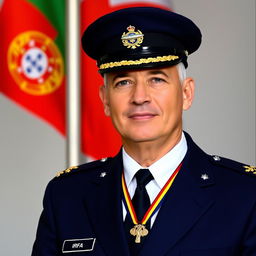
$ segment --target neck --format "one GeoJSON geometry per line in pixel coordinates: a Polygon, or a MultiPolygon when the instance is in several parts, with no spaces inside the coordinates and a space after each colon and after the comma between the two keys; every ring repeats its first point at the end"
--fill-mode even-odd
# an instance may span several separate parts
{"type": "Polygon", "coordinates": [[[136,161],[142,166],[144,167],[148,167],[161,158],[167,153],[174,147],[178,144],[181,139],[182,134],[182,130],[181,130],[174,133],[169,137],[171,138],[166,139],[166,137],[162,139],[158,139],[157,141],[147,141],[139,142],[129,141],[123,140],[123,145],[126,152],[136,161]]]}

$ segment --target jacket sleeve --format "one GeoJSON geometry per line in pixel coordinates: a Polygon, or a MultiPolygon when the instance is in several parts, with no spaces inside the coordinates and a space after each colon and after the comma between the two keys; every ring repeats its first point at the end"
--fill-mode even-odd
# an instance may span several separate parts
{"type": "Polygon", "coordinates": [[[51,192],[52,182],[50,182],[47,187],[45,193],[43,201],[43,210],[39,220],[39,222],[37,230],[36,239],[33,246],[32,252],[32,256],[54,256],[58,255],[57,248],[56,229],[55,227],[54,214],[53,212],[51,192]]]}
{"type": "Polygon", "coordinates": [[[253,210],[247,225],[245,234],[244,239],[243,248],[244,246],[243,254],[241,255],[246,256],[251,256],[256,255],[256,204],[255,202],[253,210]]]}

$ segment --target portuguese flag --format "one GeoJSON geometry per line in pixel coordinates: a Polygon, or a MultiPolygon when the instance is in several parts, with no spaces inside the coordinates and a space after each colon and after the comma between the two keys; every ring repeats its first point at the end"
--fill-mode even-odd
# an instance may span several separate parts
{"type": "Polygon", "coordinates": [[[1,33],[0,48],[0,73],[1,77],[0,92],[21,106],[49,123],[64,135],[65,133],[65,67],[64,63],[65,45],[65,1],[41,0],[4,0],[1,8],[0,17],[0,29],[1,33]]]}

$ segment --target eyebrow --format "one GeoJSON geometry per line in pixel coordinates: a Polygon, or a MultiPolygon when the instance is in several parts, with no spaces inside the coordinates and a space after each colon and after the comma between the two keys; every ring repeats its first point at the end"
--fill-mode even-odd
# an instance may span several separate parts
{"type": "Polygon", "coordinates": [[[114,81],[119,78],[121,78],[129,76],[129,72],[122,72],[121,74],[121,72],[117,74],[113,76],[114,77],[110,80],[114,81]]]}
{"type": "Polygon", "coordinates": [[[166,77],[168,77],[168,76],[164,71],[160,70],[151,70],[147,72],[152,75],[160,75],[158,74],[163,75],[166,77]]]}

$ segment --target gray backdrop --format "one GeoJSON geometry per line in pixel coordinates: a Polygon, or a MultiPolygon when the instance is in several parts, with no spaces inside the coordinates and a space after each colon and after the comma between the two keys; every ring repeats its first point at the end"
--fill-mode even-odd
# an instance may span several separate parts
{"type": "MultiPolygon", "coordinates": [[[[192,109],[185,113],[184,122],[185,129],[191,134],[196,142],[209,153],[223,155],[250,164],[255,164],[255,11],[255,0],[217,0],[213,1],[197,0],[190,1],[186,0],[172,0],[174,10],[189,17],[197,23],[203,32],[203,42],[200,50],[189,58],[189,66],[188,73],[196,79],[196,97],[192,109]]],[[[1,160],[0,197],[1,201],[0,220],[0,255],[7,256],[16,255],[25,256],[30,254],[38,220],[42,207],[42,199],[45,187],[48,181],[54,176],[56,172],[66,167],[65,156],[65,139],[48,125],[17,106],[0,94],[0,152],[1,160]]]]}

